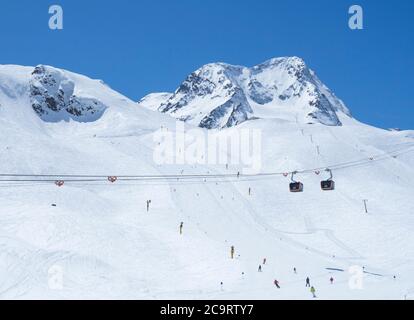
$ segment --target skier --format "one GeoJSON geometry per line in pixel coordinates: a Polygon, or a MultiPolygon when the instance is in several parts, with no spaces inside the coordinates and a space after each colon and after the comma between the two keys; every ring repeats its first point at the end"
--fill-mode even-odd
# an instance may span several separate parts
{"type": "Polygon", "coordinates": [[[306,286],[304,287],[311,287],[310,284],[310,280],[308,276],[306,279],[306,286]]]}
{"type": "Polygon", "coordinates": [[[221,291],[223,291],[223,282],[221,282],[220,285],[221,291]]]}
{"type": "Polygon", "coordinates": [[[231,259],[235,259],[234,258],[235,249],[234,246],[231,246],[231,259]]]}
{"type": "Polygon", "coordinates": [[[265,257],[263,260],[263,265],[265,265],[267,261],[267,259],[265,257]]]}
{"type": "Polygon", "coordinates": [[[248,193],[250,197],[251,194],[251,188],[249,186],[248,193]]]}
{"type": "Polygon", "coordinates": [[[150,204],[151,204],[151,200],[147,200],[146,205],[147,203],[147,212],[149,212],[150,204]]]}
{"type": "Polygon", "coordinates": [[[182,235],[183,231],[183,222],[181,222],[179,229],[180,235],[182,235]]]}
{"type": "Polygon", "coordinates": [[[315,288],[312,286],[310,290],[311,294],[312,292],[313,298],[316,298],[316,293],[315,295],[316,291],[315,288]]]}
{"type": "Polygon", "coordinates": [[[258,270],[258,272],[262,272],[262,267],[263,266],[259,265],[258,270]]]}
{"type": "Polygon", "coordinates": [[[332,276],[330,279],[330,283],[333,284],[334,280],[334,278],[332,276]]]}
{"type": "Polygon", "coordinates": [[[275,286],[279,289],[280,289],[280,286],[278,280],[275,279],[274,282],[275,286]]]}
{"type": "Polygon", "coordinates": [[[293,270],[295,274],[297,274],[297,270],[295,266],[293,269],[293,270]]]}

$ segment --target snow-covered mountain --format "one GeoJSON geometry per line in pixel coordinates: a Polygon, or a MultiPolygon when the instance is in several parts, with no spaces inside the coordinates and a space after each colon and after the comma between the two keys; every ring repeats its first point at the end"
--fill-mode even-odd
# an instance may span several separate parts
{"type": "Polygon", "coordinates": [[[288,119],[302,123],[320,123],[331,126],[342,126],[339,113],[351,117],[350,113],[342,101],[337,98],[318,78],[314,72],[308,68],[303,60],[297,57],[283,57],[272,59],[251,68],[220,63],[216,63],[205,65],[188,76],[174,94],[152,94],[144,98],[139,102],[144,106],[169,114],[176,118],[207,129],[217,129],[231,127],[251,119],[262,118],[275,118],[288,119]]]}
{"type": "Polygon", "coordinates": [[[33,70],[30,81],[30,98],[33,110],[45,121],[58,121],[72,119],[76,121],[85,122],[95,121],[100,118],[107,107],[97,99],[85,97],[79,97],[75,95],[75,83],[67,77],[64,71],[45,66],[38,66],[33,70]]]}
{"type": "MultiPolygon", "coordinates": [[[[414,151],[414,131],[388,131],[365,125],[348,116],[349,112],[297,59],[276,59],[251,69],[212,64],[193,76],[176,94],[155,94],[144,99],[139,105],[97,80],[53,67],[0,66],[0,299],[67,298],[188,299],[313,299],[304,281],[308,276],[320,299],[401,299],[414,297],[414,151]],[[188,135],[203,121],[206,127],[231,127],[215,131],[197,128],[197,136],[238,137],[242,132],[261,131],[261,173],[300,172],[295,176],[306,186],[303,193],[289,193],[289,176],[277,175],[235,176],[245,168],[245,163],[202,163],[179,162],[160,164],[153,156],[160,146],[159,133],[177,134],[176,120],[170,114],[174,115],[180,118],[187,114],[194,116],[185,127],[188,135]],[[347,272],[351,266],[364,266],[362,290],[353,290],[348,284],[355,274],[347,272]],[[331,168],[337,189],[324,192],[320,189],[320,181],[329,177],[323,168],[331,168]],[[156,179],[129,180],[120,176],[160,176],[156,179]],[[170,110],[165,114],[153,108],[155,100],[170,110]],[[65,175],[89,176],[77,182],[65,175]],[[230,259],[230,248],[234,244],[236,252],[235,259],[230,259]],[[298,67],[284,72],[287,61],[298,67]],[[107,176],[119,176],[117,182],[108,182],[107,176]],[[188,104],[179,109],[177,103],[186,99],[188,104]],[[256,272],[266,257],[263,273],[256,272]],[[65,185],[55,186],[55,180],[63,180],[65,185]],[[184,222],[183,235],[179,233],[180,222],[184,222]],[[274,279],[279,281],[281,290],[275,288],[274,279]],[[366,214],[363,200],[368,200],[366,214]]],[[[194,139],[185,139],[184,145],[162,150],[174,160],[187,147],[191,147],[194,139]]],[[[228,154],[227,146],[219,145],[220,152],[228,154]]]]}

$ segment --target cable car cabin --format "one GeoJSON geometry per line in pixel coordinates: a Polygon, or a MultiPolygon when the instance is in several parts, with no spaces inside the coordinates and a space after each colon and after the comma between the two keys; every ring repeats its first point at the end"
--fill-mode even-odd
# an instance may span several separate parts
{"type": "Polygon", "coordinates": [[[303,184],[300,182],[294,182],[290,183],[290,192],[303,192],[303,184]]]}
{"type": "Polygon", "coordinates": [[[321,181],[321,189],[325,191],[327,191],[334,190],[335,188],[335,182],[332,180],[327,180],[325,181],[321,181]]]}

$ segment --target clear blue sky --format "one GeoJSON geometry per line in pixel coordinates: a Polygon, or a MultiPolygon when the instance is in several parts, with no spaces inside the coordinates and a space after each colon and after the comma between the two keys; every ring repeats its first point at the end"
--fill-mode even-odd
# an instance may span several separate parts
{"type": "Polygon", "coordinates": [[[151,92],[175,90],[186,75],[206,63],[220,61],[236,64],[251,66],[273,57],[292,55],[300,56],[338,96],[344,100],[356,118],[364,122],[381,127],[399,127],[405,129],[414,129],[414,84],[412,78],[414,74],[414,1],[408,0],[378,1],[312,0],[143,0],[136,1],[59,0],[3,0],[0,4],[0,64],[15,64],[28,65],[47,64],[102,79],[115,89],[135,100],[151,92]],[[352,32],[348,27],[348,8],[353,4],[360,4],[364,9],[365,30],[352,32]],[[53,4],[60,4],[64,10],[64,31],[51,31],[48,27],[48,7],[53,4]]]}

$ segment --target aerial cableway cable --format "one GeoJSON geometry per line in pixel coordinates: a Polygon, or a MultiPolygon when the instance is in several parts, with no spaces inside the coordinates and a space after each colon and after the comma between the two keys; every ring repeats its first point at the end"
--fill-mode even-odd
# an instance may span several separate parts
{"type": "Polygon", "coordinates": [[[159,181],[194,182],[201,179],[205,182],[211,180],[218,182],[229,182],[229,180],[238,181],[253,180],[280,175],[286,177],[293,174],[305,174],[314,173],[318,174],[322,171],[327,171],[331,172],[370,164],[377,162],[396,158],[404,154],[409,153],[414,151],[414,147],[410,147],[357,160],[334,164],[322,167],[296,170],[288,172],[272,172],[252,174],[231,173],[213,174],[177,174],[155,175],[97,175],[75,174],[29,174],[7,173],[0,173],[0,183],[16,183],[20,182],[45,183],[54,183],[60,187],[67,183],[72,183],[109,182],[113,183],[121,181],[127,182],[140,181],[159,181]]]}

